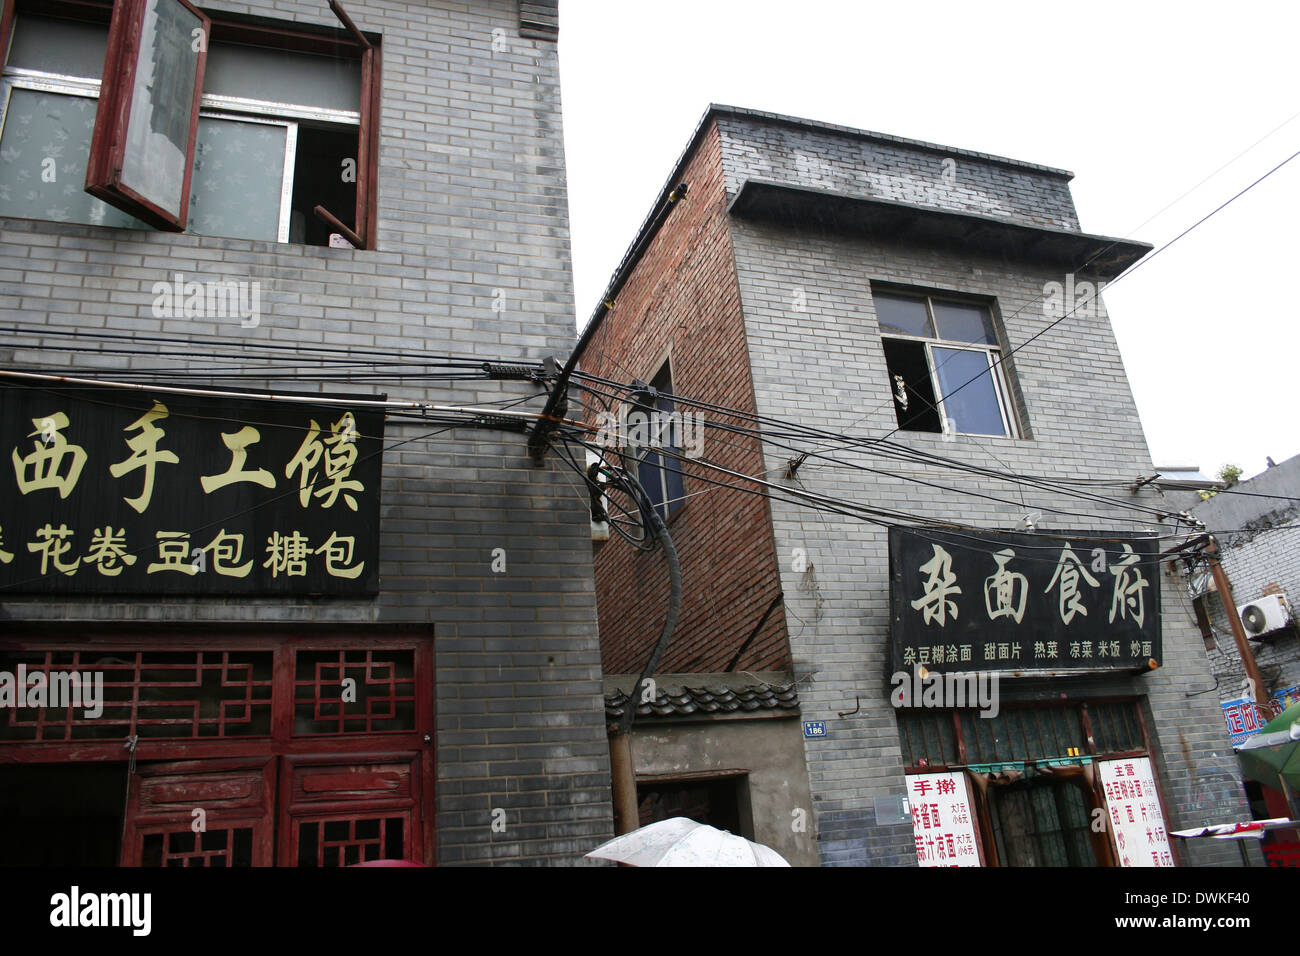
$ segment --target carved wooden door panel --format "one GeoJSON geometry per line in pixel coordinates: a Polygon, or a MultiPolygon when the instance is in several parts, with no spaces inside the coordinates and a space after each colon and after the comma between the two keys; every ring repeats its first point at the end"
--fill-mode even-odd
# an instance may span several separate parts
{"type": "Polygon", "coordinates": [[[144,765],[131,778],[121,858],[122,866],[197,866],[220,867],[271,865],[273,861],[273,806],[275,791],[275,759],[267,758],[189,761],[144,765]]]}
{"type": "Polygon", "coordinates": [[[315,866],[343,866],[379,859],[398,859],[424,862],[424,824],[421,811],[421,755],[417,753],[286,758],[281,778],[278,845],[280,865],[315,866]]]}

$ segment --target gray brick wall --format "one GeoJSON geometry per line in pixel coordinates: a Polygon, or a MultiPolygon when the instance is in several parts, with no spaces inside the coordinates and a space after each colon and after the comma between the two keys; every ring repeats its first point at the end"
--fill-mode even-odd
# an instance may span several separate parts
{"type": "MultiPolygon", "coordinates": [[[[1294,457],[1196,506],[1193,511],[1220,543],[1222,565],[1231,585],[1238,606],[1260,598],[1271,585],[1279,588],[1294,612],[1300,601],[1300,534],[1295,527],[1300,520],[1300,456],[1294,457]]],[[[1220,700],[1229,700],[1245,696],[1244,672],[1225,610],[1215,594],[1206,599],[1215,647],[1209,652],[1215,675],[1220,678],[1220,700]]],[[[1293,629],[1251,644],[1269,691],[1284,690],[1300,683],[1300,643],[1293,629]]]]}
{"type": "Polygon", "coordinates": [[[1081,228],[1068,190],[1069,172],[878,134],[865,135],[824,124],[793,124],[737,115],[719,116],[728,192],[733,195],[747,177],[1000,218],[1025,224],[1077,231],[1081,228]]]}
{"type": "MultiPolygon", "coordinates": [[[[1065,277],[972,254],[964,256],[737,220],[733,234],[759,413],[864,436],[884,436],[897,426],[871,295],[872,280],[995,298],[1008,345],[1015,347],[1043,328],[1043,284],[1065,277]]],[[[804,718],[828,720],[828,737],[806,742],[823,864],[915,864],[910,827],[876,827],[872,798],[904,793],[903,765],[885,686],[889,603],[887,532],[870,524],[773,501],[772,511],[796,669],[804,718]],[[812,568],[800,574],[791,568],[795,548],[804,548],[812,568]],[[853,710],[860,697],[861,713],[841,720],[836,714],[853,710]]],[[[1069,319],[1011,359],[1010,376],[1019,389],[1033,440],[899,433],[894,440],[918,449],[997,469],[1061,479],[1147,475],[1154,471],[1105,309],[1098,316],[1069,319]]],[[[1239,818],[1247,810],[1214,696],[1186,696],[1212,685],[1205,652],[1184,597],[1165,581],[1164,666],[1146,676],[1119,679],[1119,690],[1143,695],[1172,827],[1239,818]]],[[[1026,512],[1042,510],[1041,530],[1135,529],[1153,526],[1128,511],[885,456],[836,454],[879,471],[856,471],[809,459],[789,483],[799,488],[938,519],[952,518],[985,528],[1013,529],[1026,512]],[[921,480],[1007,500],[998,502],[921,484],[921,480]]],[[[730,189],[752,175],[881,196],[886,185],[920,177],[939,183],[938,156],[837,134],[721,118],[730,189]]],[[[974,184],[967,195],[923,191],[913,201],[1067,228],[1078,228],[1063,176],[959,158],[959,180],[974,184]]],[[[1238,864],[1236,848],[1196,846],[1183,859],[1198,864],[1238,864]]],[[[768,475],[783,475],[789,454],[767,445],[768,475]]],[[[1159,507],[1158,492],[1145,490],[1125,499],[1159,507]]]]}
{"type": "MultiPolygon", "coordinates": [[[[346,7],[358,26],[384,37],[377,251],[368,252],[0,219],[0,324],[37,328],[44,325],[220,338],[249,345],[315,343],[532,360],[572,350],[574,326],[557,57],[554,43],[520,37],[517,0],[466,3],[351,0],[346,7]],[[262,282],[263,317],[257,329],[196,319],[154,319],[150,286],[178,272],[201,281],[226,279],[262,282]],[[506,310],[494,311],[495,290],[504,290],[506,310]],[[495,29],[506,49],[492,49],[495,29]]],[[[211,623],[429,625],[435,635],[437,699],[437,838],[440,862],[570,862],[613,833],[586,503],[553,457],[542,470],[530,467],[522,436],[462,429],[434,441],[416,441],[385,454],[381,523],[381,592],[375,600],[6,600],[0,614],[10,621],[182,621],[211,623]],[[507,549],[507,573],[491,573],[492,548],[507,549]],[[492,832],[491,809],[506,809],[507,830],[492,832]]],[[[79,354],[31,349],[54,341],[36,333],[8,336],[0,346],[0,364],[103,373],[175,365],[175,357],[79,354]]],[[[537,392],[521,382],[386,385],[392,398],[455,403],[488,402],[537,392]]],[[[213,3],[221,10],[337,26],[324,2],[213,3]]],[[[432,430],[426,426],[389,424],[389,443],[432,430]]],[[[246,384],[249,389],[294,387],[288,374],[246,384]]]]}

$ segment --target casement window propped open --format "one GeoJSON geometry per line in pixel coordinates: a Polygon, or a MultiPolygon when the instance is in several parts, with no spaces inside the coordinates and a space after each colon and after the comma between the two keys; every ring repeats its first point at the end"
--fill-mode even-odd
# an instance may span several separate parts
{"type": "Polygon", "coordinates": [[[329,4],[341,26],[331,28],[206,12],[186,0],[116,0],[112,3],[35,3],[7,0],[0,21],[0,49],[8,49],[0,90],[0,215],[284,242],[373,248],[380,78],[378,38],[360,31],[337,0],[329,4]]]}
{"type": "Polygon", "coordinates": [[[186,226],[203,76],[211,21],[186,0],[118,0],[108,36],[108,55],[104,66],[99,107],[89,154],[86,191],[158,228],[183,232],[186,226]]]}
{"type": "Polygon", "coordinates": [[[921,295],[874,291],[873,296],[899,429],[912,431],[1016,437],[1016,430],[990,309],[981,303],[921,295]]]}

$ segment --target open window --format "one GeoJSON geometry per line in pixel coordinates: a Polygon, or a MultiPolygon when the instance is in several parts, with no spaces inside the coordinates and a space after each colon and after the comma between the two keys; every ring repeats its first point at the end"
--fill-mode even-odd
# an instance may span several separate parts
{"type": "Polygon", "coordinates": [[[899,429],[903,430],[1016,437],[1001,360],[1001,353],[989,309],[981,303],[878,291],[873,293],[899,429]]]}
{"type": "Polygon", "coordinates": [[[187,221],[194,151],[210,20],[186,0],[118,0],[109,32],[98,110],[89,155],[85,191],[158,228],[183,231],[187,221]]]}
{"type": "Polygon", "coordinates": [[[47,4],[7,0],[0,21],[0,49],[8,50],[0,86],[0,215],[284,242],[373,248],[380,82],[378,38],[361,33],[337,1],[329,3],[341,25],[334,29],[201,12],[186,0],[140,0],[47,4]]]}

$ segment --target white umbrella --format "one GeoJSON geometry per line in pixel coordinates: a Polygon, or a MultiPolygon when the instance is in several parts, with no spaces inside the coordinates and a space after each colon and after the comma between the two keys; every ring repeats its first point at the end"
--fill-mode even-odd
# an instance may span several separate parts
{"type": "Polygon", "coordinates": [[[1296,828],[1298,821],[1286,818],[1275,818],[1264,820],[1256,820],[1239,823],[1204,826],[1187,830],[1173,831],[1170,835],[1182,838],[1210,837],[1221,840],[1242,839],[1251,839],[1262,840],[1266,832],[1272,830],[1296,828]]]}
{"type": "Polygon", "coordinates": [[[641,828],[607,842],[588,853],[587,857],[612,860],[640,867],[790,867],[789,863],[772,849],[727,832],[681,817],[674,817],[641,828]]]}

